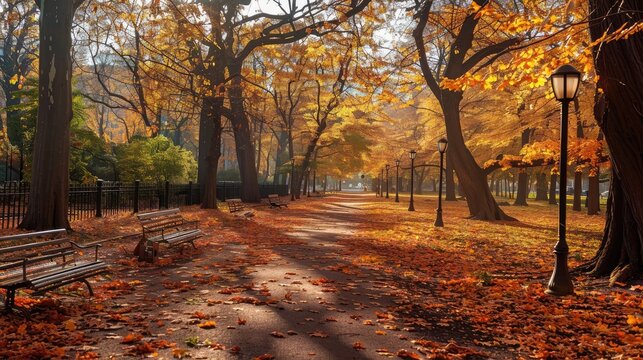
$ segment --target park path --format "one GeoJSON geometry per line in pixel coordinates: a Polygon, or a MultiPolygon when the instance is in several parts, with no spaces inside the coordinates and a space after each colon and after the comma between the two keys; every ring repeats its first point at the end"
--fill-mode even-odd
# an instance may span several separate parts
{"type": "MultiPolygon", "coordinates": [[[[356,266],[351,260],[355,255],[339,240],[352,237],[362,223],[368,221],[364,208],[373,205],[372,195],[342,193],[323,199],[308,199],[318,203],[300,210],[295,202],[287,209],[274,210],[282,222],[292,217],[292,225],[280,223],[279,234],[294,241],[271,243],[274,231],[268,232],[263,247],[228,241],[222,246],[202,246],[193,257],[162,267],[157,266],[127,270],[117,275],[122,280],[136,283],[135,290],[114,298],[113,308],[120,309],[128,321],[115,323],[108,319],[106,325],[92,334],[97,339],[96,351],[104,356],[119,357],[132,350],[133,345],[123,345],[124,337],[132,333],[143,334],[143,341],[155,342],[166,340],[185,350],[192,358],[211,359],[253,359],[266,353],[277,359],[378,359],[384,356],[395,356],[401,350],[415,351],[412,341],[420,336],[412,324],[406,324],[394,311],[408,299],[401,299],[394,276],[368,266],[356,266]],[[216,328],[204,329],[196,325],[207,320],[216,321],[216,328]],[[204,276],[218,279],[212,283],[194,282],[204,276]],[[188,341],[197,347],[187,347],[188,341]]],[[[171,349],[157,351],[160,358],[172,358],[171,349]]],[[[105,314],[97,314],[94,325],[105,321],[105,314]]],[[[264,217],[262,224],[269,227],[270,221],[264,217]]]]}

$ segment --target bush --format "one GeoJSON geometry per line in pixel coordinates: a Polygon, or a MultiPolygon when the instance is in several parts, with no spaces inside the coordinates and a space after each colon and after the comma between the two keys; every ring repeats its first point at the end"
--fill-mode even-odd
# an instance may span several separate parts
{"type": "Polygon", "coordinates": [[[217,180],[220,181],[240,181],[240,174],[239,169],[233,168],[230,169],[222,170],[218,172],[217,176],[217,180]]]}
{"type": "Polygon", "coordinates": [[[144,182],[154,182],[169,181],[175,183],[184,183],[195,179],[197,168],[196,160],[191,152],[173,144],[170,139],[160,135],[154,138],[136,137],[129,143],[116,146],[115,153],[120,180],[130,182],[138,179],[144,182]]]}

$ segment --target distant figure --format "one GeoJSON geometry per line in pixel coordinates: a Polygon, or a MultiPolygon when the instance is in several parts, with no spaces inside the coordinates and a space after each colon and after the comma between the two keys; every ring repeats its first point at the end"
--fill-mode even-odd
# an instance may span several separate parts
{"type": "Polygon", "coordinates": [[[367,186],[365,185],[363,186],[364,192],[365,192],[369,191],[367,190],[367,186]]]}

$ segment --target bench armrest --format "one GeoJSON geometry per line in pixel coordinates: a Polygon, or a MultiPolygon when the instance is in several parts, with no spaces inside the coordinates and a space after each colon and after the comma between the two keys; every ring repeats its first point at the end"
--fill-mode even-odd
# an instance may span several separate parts
{"type": "Polygon", "coordinates": [[[69,242],[73,245],[71,246],[73,246],[80,249],[84,249],[95,248],[95,261],[98,261],[98,251],[99,247],[102,247],[102,244],[84,245],[82,245],[72,241],[69,242]]]}

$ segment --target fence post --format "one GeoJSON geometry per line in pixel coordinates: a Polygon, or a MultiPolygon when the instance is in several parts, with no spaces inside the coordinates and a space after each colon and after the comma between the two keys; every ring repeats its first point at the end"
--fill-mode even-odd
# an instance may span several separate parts
{"type": "Polygon", "coordinates": [[[96,209],[95,216],[98,217],[102,217],[102,190],[103,180],[99,179],[98,179],[96,183],[97,188],[96,195],[96,202],[95,211],[96,209]]]}
{"type": "Polygon", "coordinates": [[[192,181],[189,181],[188,186],[188,194],[186,200],[188,206],[192,205],[192,188],[193,184],[192,181]]]}
{"type": "Polygon", "coordinates": [[[140,180],[135,180],[134,185],[134,192],[133,207],[133,211],[134,213],[138,213],[139,211],[139,194],[140,180]]]}
{"type": "Polygon", "coordinates": [[[168,209],[169,209],[169,180],[166,180],[165,183],[165,208],[168,209]]]}

